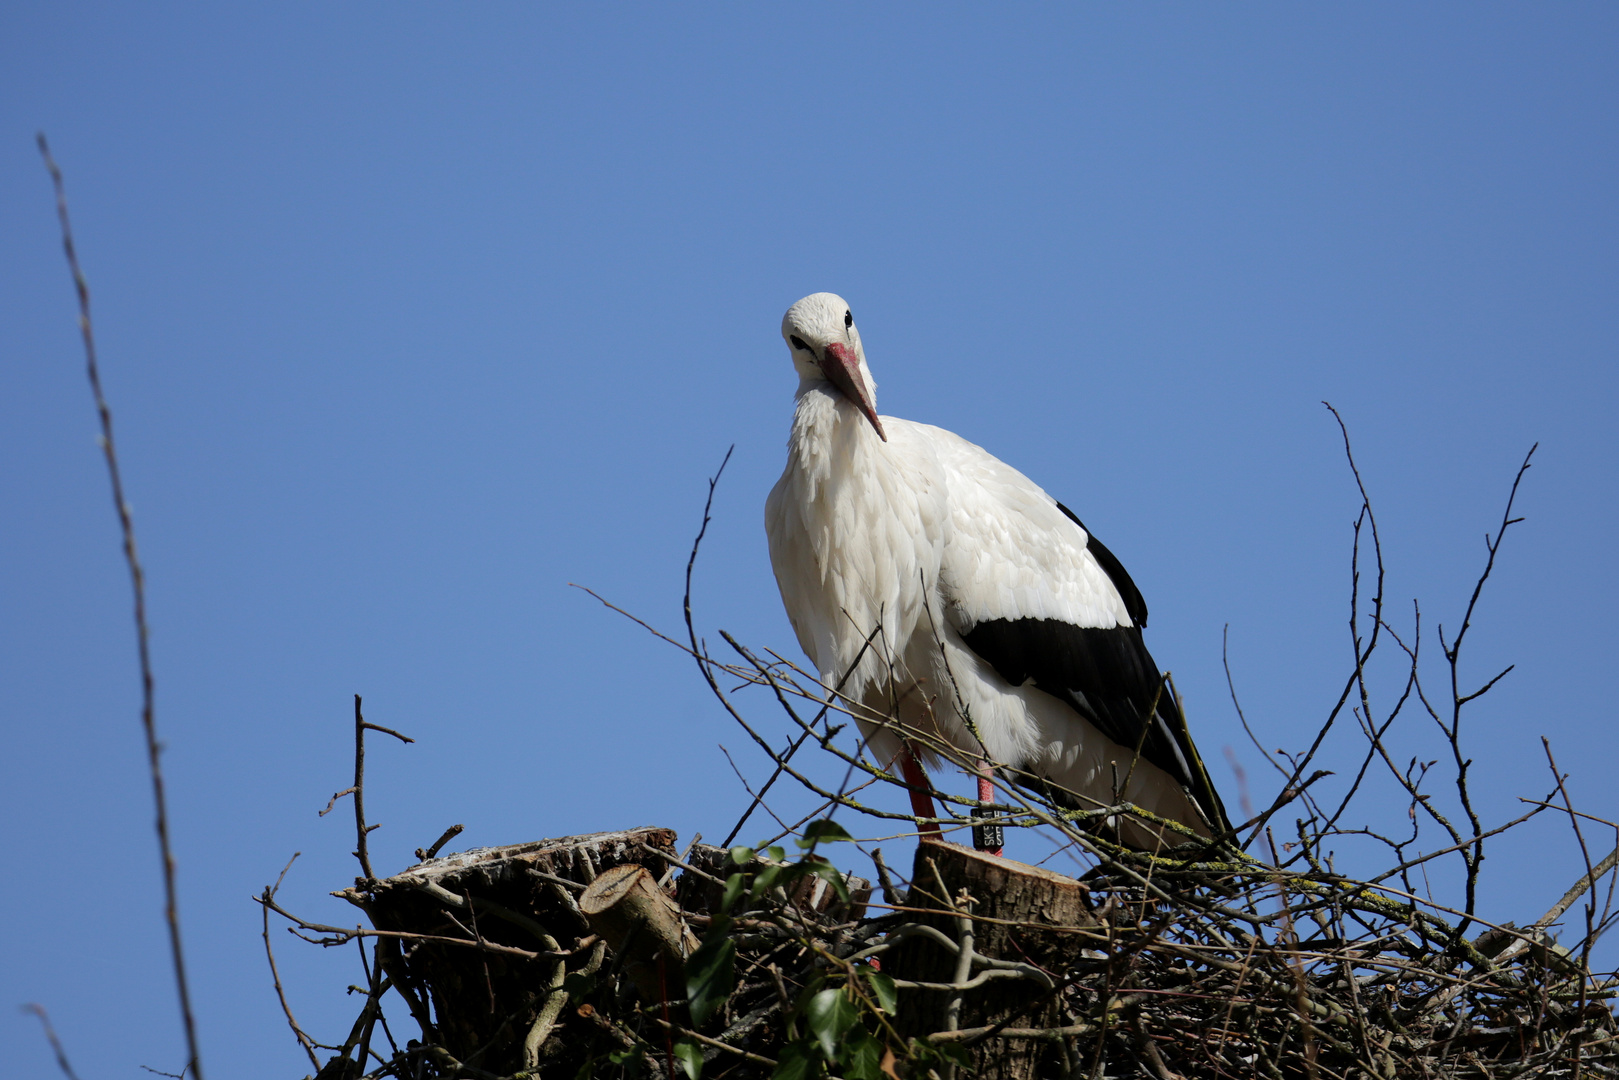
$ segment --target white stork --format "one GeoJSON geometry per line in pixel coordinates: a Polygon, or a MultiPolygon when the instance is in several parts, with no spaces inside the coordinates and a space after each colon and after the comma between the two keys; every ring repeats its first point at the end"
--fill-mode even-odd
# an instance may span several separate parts
{"type": "MultiPolygon", "coordinates": [[[[822,682],[851,703],[877,760],[901,762],[918,818],[935,816],[919,758],[938,764],[927,743],[937,741],[979,765],[979,800],[992,803],[991,768],[1013,782],[1041,787],[1069,806],[1091,809],[1125,800],[1209,836],[1229,828],[1224,809],[1142,637],[1147,605],[1120,563],[1069,511],[1028,478],[972,443],[936,427],[877,414],[874,382],[848,304],[833,293],[817,293],[792,304],[781,325],[799,381],[785,470],[767,499],[765,517],[773,568],[792,627],[822,682]]],[[[1123,842],[1150,850],[1174,839],[1134,821],[1113,823],[1123,842]]]]}

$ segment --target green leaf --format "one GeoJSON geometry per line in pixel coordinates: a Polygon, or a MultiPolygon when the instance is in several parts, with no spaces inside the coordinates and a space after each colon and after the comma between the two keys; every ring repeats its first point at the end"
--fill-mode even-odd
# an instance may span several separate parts
{"type": "Polygon", "coordinates": [[[883,1043],[862,1028],[850,1033],[845,1041],[842,1052],[841,1071],[846,1080],[883,1080],[881,1064],[884,1048],[883,1043]]]}
{"type": "Polygon", "coordinates": [[[703,1063],[701,1051],[695,1042],[688,1040],[683,1040],[674,1044],[673,1049],[673,1055],[680,1063],[682,1068],[689,1080],[700,1080],[703,1063]]]}
{"type": "Polygon", "coordinates": [[[802,865],[810,872],[824,879],[841,901],[846,903],[851,899],[843,873],[832,864],[818,856],[806,858],[802,865]]]}
{"type": "Polygon", "coordinates": [[[733,846],[728,853],[728,859],[731,864],[738,867],[744,867],[753,859],[755,854],[754,849],[744,846],[733,846]]]}
{"type": "Polygon", "coordinates": [[[735,944],[729,937],[715,937],[711,928],[710,938],[686,961],[687,991],[690,1012],[695,1026],[701,1026],[721,1003],[728,999],[734,987],[735,944]]]}
{"type": "Polygon", "coordinates": [[[766,894],[770,888],[774,885],[785,868],[780,865],[767,865],[755,876],[749,894],[751,899],[756,899],[766,894]]]}
{"type": "Polygon", "coordinates": [[[632,1047],[609,1053],[608,1057],[610,1062],[621,1065],[637,1062],[642,1059],[642,1050],[638,1047],[632,1047]]]}
{"type": "Polygon", "coordinates": [[[804,831],[803,837],[794,841],[800,848],[807,849],[813,848],[817,843],[845,841],[852,842],[853,838],[841,825],[829,819],[823,819],[811,823],[804,831]]]}
{"type": "Polygon", "coordinates": [[[728,914],[746,887],[746,874],[738,872],[732,874],[727,878],[721,900],[720,911],[728,914]]]}
{"type": "Polygon", "coordinates": [[[766,855],[773,861],[777,863],[783,863],[786,859],[785,849],[780,846],[772,846],[766,850],[766,855]]]}
{"type": "Polygon", "coordinates": [[[838,1048],[845,1033],[858,1021],[858,1009],[841,987],[820,991],[811,998],[805,1007],[804,1014],[811,1031],[818,1041],[827,1061],[836,1061],[838,1048]]]}
{"type": "Polygon", "coordinates": [[[778,1063],[772,1074],[772,1080],[804,1080],[817,1074],[820,1070],[816,1068],[816,1059],[814,1053],[814,1044],[806,1040],[799,1040],[785,1045],[778,1057],[778,1063]]]}
{"type": "Polygon", "coordinates": [[[585,974],[576,972],[566,976],[563,983],[562,988],[574,1001],[582,1001],[596,988],[597,978],[594,974],[585,974]]]}
{"type": "Polygon", "coordinates": [[[892,1018],[897,1012],[897,992],[893,978],[869,966],[863,969],[866,978],[882,1010],[892,1018]]]}

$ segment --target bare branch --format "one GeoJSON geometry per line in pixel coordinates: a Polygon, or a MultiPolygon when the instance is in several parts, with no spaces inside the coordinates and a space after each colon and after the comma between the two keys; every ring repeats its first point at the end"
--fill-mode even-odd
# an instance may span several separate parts
{"type": "Polygon", "coordinates": [[[54,1028],[44,1007],[36,1003],[29,1003],[21,1006],[23,1011],[34,1014],[42,1025],[45,1036],[53,1051],[59,1068],[67,1080],[79,1080],[70,1064],[62,1044],[54,1028]]]}
{"type": "Polygon", "coordinates": [[[165,914],[178,996],[191,1064],[196,1080],[203,1080],[196,1030],[180,930],[174,858],[171,847],[164,778],[161,767],[162,747],[155,724],[154,683],[149,645],[144,572],[139,558],[131,510],[125,497],[113,431],[113,418],[100,381],[87,281],[80,266],[72,232],[62,173],[54,160],[43,132],[37,135],[37,144],[52,181],[64,249],[77,296],[80,328],[86,359],[86,369],[101,427],[101,444],[111,483],[113,499],[123,538],[123,550],[131,578],[142,693],[141,717],[153,790],[165,893],[165,914]]]}
{"type": "Polygon", "coordinates": [[[277,967],[270,938],[268,916],[275,897],[290,867],[301,853],[295,852],[284,868],[273,886],[267,886],[262,896],[261,910],[262,916],[262,933],[266,954],[278,999],[288,1024],[299,1044],[304,1050],[316,1072],[320,1071],[321,1065],[315,1052],[315,1043],[303,1030],[296,1020],[287,1000],[277,967]]]}

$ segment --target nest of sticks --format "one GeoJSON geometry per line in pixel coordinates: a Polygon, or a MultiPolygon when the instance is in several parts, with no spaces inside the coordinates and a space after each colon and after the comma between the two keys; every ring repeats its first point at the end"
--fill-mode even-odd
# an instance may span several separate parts
{"type": "Polygon", "coordinates": [[[891,810],[867,792],[904,783],[849,740],[858,705],[773,653],[763,657],[726,635],[730,661],[710,655],[694,631],[687,602],[687,650],[725,710],[772,759],[771,772],[722,846],[678,845],[671,830],[648,828],[435,857],[453,829],[402,874],[377,878],[366,854],[363,753],[368,724],[357,710],[354,804],[362,877],[338,895],[367,913],[371,928],[319,925],[285,909],[272,886],[260,894],[272,971],[271,915],[318,945],[361,944],[364,1003],[342,1042],[319,1043],[298,1024],[276,977],[287,1020],[320,1078],[614,1076],[923,1078],[1172,1077],[1521,1077],[1619,1073],[1619,1030],[1611,1006],[1619,980],[1593,969],[1593,949],[1612,921],[1619,827],[1576,810],[1548,743],[1549,790],[1514,820],[1487,827],[1473,810],[1463,713],[1501,677],[1469,684],[1460,666],[1465,635],[1512,518],[1511,497],[1457,634],[1441,641],[1449,695],[1428,692],[1418,662],[1420,622],[1402,637],[1385,620],[1377,523],[1363,488],[1352,559],[1353,663],[1336,705],[1303,750],[1266,756],[1283,780],[1268,807],[1212,843],[1127,804],[1067,810],[1003,772],[991,820],[1009,830],[1035,830],[1077,868],[1070,876],[945,842],[973,827],[978,801],[934,792],[944,812],[931,823],[891,810]],[[1585,869],[1552,908],[1522,924],[1485,917],[1476,904],[1486,844],[1544,812],[1565,817],[1585,869]],[[780,780],[814,806],[757,848],[728,846],[780,780]],[[1446,800],[1424,789],[1435,771],[1393,747],[1402,715],[1439,730],[1451,760],[1446,800]],[[1402,793],[1407,830],[1393,836],[1351,821],[1373,775],[1402,793]],[[1331,732],[1359,729],[1363,745],[1347,754],[1344,790],[1327,799],[1318,757],[1331,732]],[[1133,851],[1108,841],[1106,824],[1132,815],[1167,838],[1158,852],[1133,851]],[[791,733],[778,747],[738,701],[747,687],[762,688],[791,733]],[[1386,869],[1357,877],[1336,871],[1335,847],[1353,841],[1387,853],[1386,869]],[[876,841],[929,829],[907,873],[885,863],[876,841]],[[825,784],[799,754],[805,746],[835,762],[842,783],[825,784]],[[1587,832],[1613,829],[1614,851],[1594,859],[1587,832]],[[1363,546],[1375,555],[1375,587],[1360,595],[1363,546]],[[1395,680],[1373,678],[1373,661],[1395,657],[1395,680]],[[1442,901],[1429,889],[1430,871],[1455,893],[1442,901]],[[1374,687],[1396,687],[1383,704],[1374,687]]]}

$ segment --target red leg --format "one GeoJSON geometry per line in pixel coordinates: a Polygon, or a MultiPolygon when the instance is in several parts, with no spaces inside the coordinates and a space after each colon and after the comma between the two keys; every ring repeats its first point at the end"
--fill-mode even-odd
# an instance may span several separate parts
{"type": "MultiPolygon", "coordinates": [[[[995,800],[995,793],[991,778],[993,774],[990,764],[984,760],[979,760],[977,768],[977,798],[981,803],[992,804],[995,800]]],[[[1001,856],[1003,852],[1003,847],[985,848],[986,853],[996,856],[1001,856]]]]}
{"type": "Polygon", "coordinates": [[[940,831],[939,824],[930,820],[937,816],[931,795],[931,787],[925,772],[912,747],[907,742],[899,757],[903,777],[908,786],[914,816],[924,820],[919,823],[920,832],[938,835],[940,831]]]}

